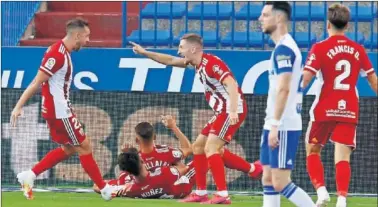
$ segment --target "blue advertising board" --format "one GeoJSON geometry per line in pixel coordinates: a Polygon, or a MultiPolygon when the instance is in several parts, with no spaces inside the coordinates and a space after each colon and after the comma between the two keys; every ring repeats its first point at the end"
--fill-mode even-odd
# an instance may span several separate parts
{"type": "MultiPolygon", "coordinates": [[[[71,54],[74,67],[73,82],[72,89],[108,91],[136,91],[157,92],[162,93],[169,92],[192,93],[203,92],[203,87],[196,77],[193,69],[185,69],[167,66],[161,64],[143,57],[139,55],[135,55],[131,49],[108,49],[88,48],[71,54]]],[[[229,65],[244,93],[249,94],[267,94],[268,88],[268,76],[267,71],[269,66],[268,61],[270,57],[270,51],[251,51],[219,50],[208,50],[207,52],[217,55],[229,65]]],[[[1,72],[2,80],[2,88],[26,88],[34,77],[40,64],[46,48],[22,47],[2,47],[2,61],[1,72]]],[[[358,82],[358,88],[360,96],[376,96],[370,88],[366,79],[361,77],[358,82]]],[[[369,58],[377,71],[377,53],[369,53],[369,58]]],[[[176,56],[176,50],[154,50],[176,56]]],[[[311,86],[307,94],[315,94],[311,86]]],[[[303,51],[303,63],[308,54],[303,51]]],[[[318,83],[315,80],[313,86],[318,83]]]]}

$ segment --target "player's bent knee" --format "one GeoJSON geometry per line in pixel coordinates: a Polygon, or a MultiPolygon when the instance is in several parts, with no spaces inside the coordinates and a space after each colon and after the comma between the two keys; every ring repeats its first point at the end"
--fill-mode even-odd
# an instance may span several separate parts
{"type": "Polygon", "coordinates": [[[272,171],[272,183],[274,188],[277,192],[281,192],[291,181],[290,176],[291,172],[288,170],[279,169],[275,169],[273,170],[272,171]]]}
{"type": "Polygon", "coordinates": [[[322,148],[322,146],[321,145],[307,144],[306,147],[306,152],[308,157],[311,154],[318,154],[320,155],[322,148]]]}
{"type": "Polygon", "coordinates": [[[264,186],[267,185],[271,186],[272,184],[272,178],[271,169],[269,165],[264,165],[263,168],[262,183],[264,186]]]}
{"type": "Polygon", "coordinates": [[[75,146],[76,153],[77,151],[80,157],[80,155],[85,155],[93,153],[92,152],[92,147],[90,142],[88,138],[86,138],[79,146],[75,146]]]}
{"type": "Polygon", "coordinates": [[[219,137],[213,134],[210,134],[206,143],[205,148],[205,152],[207,156],[208,157],[214,154],[221,154],[221,151],[225,144],[226,143],[222,140],[218,138],[219,137]]]}
{"type": "Polygon", "coordinates": [[[342,144],[336,143],[335,144],[335,164],[336,164],[341,161],[345,161],[350,162],[350,157],[352,152],[352,148],[348,146],[342,144]]]}
{"type": "Polygon", "coordinates": [[[201,142],[197,142],[197,141],[193,143],[192,146],[193,154],[203,154],[205,153],[204,149],[205,145],[204,146],[201,142]]]}

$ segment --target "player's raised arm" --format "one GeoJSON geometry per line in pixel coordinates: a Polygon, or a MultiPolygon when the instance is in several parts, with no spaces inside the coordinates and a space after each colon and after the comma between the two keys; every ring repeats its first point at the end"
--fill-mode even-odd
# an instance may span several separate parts
{"type": "Polygon", "coordinates": [[[181,150],[183,154],[183,158],[185,158],[193,153],[192,148],[192,146],[189,140],[186,136],[187,135],[183,134],[179,127],[178,127],[174,118],[170,115],[160,117],[162,118],[162,122],[165,126],[173,131],[175,135],[179,140],[180,146],[180,150],[181,150]]]}
{"type": "Polygon", "coordinates": [[[11,121],[10,119],[11,126],[15,127],[17,118],[21,115],[22,109],[22,108],[29,99],[37,92],[39,88],[42,83],[47,81],[48,80],[50,76],[40,70],[39,70],[35,78],[23,93],[13,110],[11,114],[11,121]]]}
{"type": "Polygon", "coordinates": [[[165,65],[180,67],[185,68],[187,67],[187,65],[184,58],[181,58],[165,54],[156,52],[148,51],[144,48],[138,44],[130,41],[130,44],[132,44],[134,53],[142,55],[147,57],[148,58],[165,65]]]}

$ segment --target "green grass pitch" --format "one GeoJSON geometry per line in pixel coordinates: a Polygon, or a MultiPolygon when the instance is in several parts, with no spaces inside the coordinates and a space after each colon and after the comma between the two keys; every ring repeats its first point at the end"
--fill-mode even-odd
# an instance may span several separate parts
{"type": "MultiPolygon", "coordinates": [[[[2,206],[5,207],[118,207],[122,206],[129,207],[170,207],[174,206],[187,207],[204,206],[199,204],[183,204],[179,203],[175,200],[148,200],[136,199],[116,198],[111,201],[104,201],[98,194],[92,193],[77,193],[45,192],[34,192],[35,200],[27,200],[23,197],[22,192],[2,192],[2,206]]],[[[262,196],[232,196],[232,206],[239,207],[262,207],[262,196]]],[[[348,197],[348,207],[377,207],[377,198],[369,197],[348,197]]],[[[287,201],[286,199],[282,198],[281,207],[290,207],[294,206],[287,201]]],[[[336,197],[332,197],[332,202],[331,207],[335,206],[336,197]]]]}

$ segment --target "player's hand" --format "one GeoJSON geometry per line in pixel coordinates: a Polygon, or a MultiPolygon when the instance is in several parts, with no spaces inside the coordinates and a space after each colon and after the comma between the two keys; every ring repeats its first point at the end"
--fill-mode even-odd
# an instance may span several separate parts
{"type": "Polygon", "coordinates": [[[170,115],[163,116],[162,114],[161,119],[161,120],[165,127],[169,128],[170,129],[171,129],[177,126],[176,123],[176,121],[174,117],[170,115]]]}
{"type": "Polygon", "coordinates": [[[272,126],[271,130],[270,130],[268,138],[268,142],[269,146],[273,149],[277,147],[279,144],[278,134],[278,130],[277,127],[273,126],[272,126]]]}
{"type": "Polygon", "coordinates": [[[22,113],[22,108],[14,108],[11,114],[10,121],[11,126],[14,127],[16,126],[17,119],[22,113]]]}
{"type": "Polygon", "coordinates": [[[144,54],[146,51],[143,47],[136,43],[131,41],[128,42],[132,45],[133,45],[133,49],[132,47],[134,53],[137,54],[144,54]]]}
{"type": "Polygon", "coordinates": [[[124,143],[121,150],[123,151],[121,152],[128,152],[129,147],[130,148],[133,148],[133,146],[128,143],[124,143]]]}
{"type": "Polygon", "coordinates": [[[239,121],[238,113],[234,112],[230,112],[229,114],[230,120],[230,124],[233,125],[237,124],[239,121]]]}

